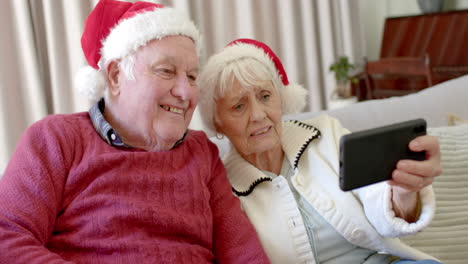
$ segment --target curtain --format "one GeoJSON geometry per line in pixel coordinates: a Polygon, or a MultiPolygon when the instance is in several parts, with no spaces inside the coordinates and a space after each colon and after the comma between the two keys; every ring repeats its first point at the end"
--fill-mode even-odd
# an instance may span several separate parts
{"type": "MultiPolygon", "coordinates": [[[[203,36],[203,49],[200,59],[201,66],[214,53],[219,51],[230,41],[237,38],[254,38],[268,44],[282,60],[290,81],[300,83],[309,90],[308,105],[306,111],[317,111],[326,109],[335,86],[334,76],[327,69],[340,55],[348,55],[352,61],[362,57],[364,44],[358,18],[359,12],[359,0],[179,0],[160,0],[154,2],[174,7],[188,14],[198,26],[203,36]]],[[[80,39],[86,17],[98,0],[5,0],[0,2],[0,146],[0,174],[4,169],[23,131],[34,122],[50,114],[69,113],[88,110],[91,104],[73,89],[73,78],[78,69],[86,63],[81,50],[80,39]]],[[[196,111],[190,127],[194,129],[204,129],[196,111]]]]}

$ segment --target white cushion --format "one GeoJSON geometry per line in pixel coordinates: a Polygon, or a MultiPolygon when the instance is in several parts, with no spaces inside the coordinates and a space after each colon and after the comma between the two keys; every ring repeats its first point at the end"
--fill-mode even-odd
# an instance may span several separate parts
{"type": "Polygon", "coordinates": [[[447,126],[448,122],[448,118],[449,114],[454,114],[463,119],[468,120],[468,74],[461,77],[444,82],[416,93],[401,97],[396,97],[385,99],[365,101],[354,104],[341,108],[328,111],[318,112],[313,113],[309,112],[295,115],[286,116],[286,119],[307,119],[325,112],[329,115],[335,117],[342,123],[344,127],[352,131],[356,131],[380,126],[416,118],[425,118],[429,127],[447,126]]]}
{"type": "Polygon", "coordinates": [[[468,125],[459,125],[461,126],[429,128],[428,133],[439,137],[441,152],[441,161],[443,172],[434,182],[433,185],[436,195],[436,213],[433,221],[428,228],[413,236],[402,238],[406,243],[436,257],[446,264],[464,264],[468,262],[468,125]]]}

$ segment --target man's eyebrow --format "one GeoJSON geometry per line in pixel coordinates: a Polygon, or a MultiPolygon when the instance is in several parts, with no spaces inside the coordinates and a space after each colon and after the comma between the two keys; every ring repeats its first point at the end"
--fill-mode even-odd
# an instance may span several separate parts
{"type": "Polygon", "coordinates": [[[153,61],[150,65],[151,65],[151,67],[157,66],[155,65],[163,63],[168,62],[174,64],[175,64],[175,59],[173,57],[169,56],[161,56],[163,57],[156,59],[158,60],[153,61]]]}
{"type": "MultiPolygon", "coordinates": [[[[170,63],[176,65],[177,63],[175,62],[177,62],[175,58],[171,56],[164,56],[160,58],[159,58],[155,61],[150,64],[150,66],[151,68],[157,66],[158,64],[165,63],[170,63]]],[[[200,71],[200,67],[198,65],[188,70],[187,72],[194,72],[198,73],[200,71]]]]}

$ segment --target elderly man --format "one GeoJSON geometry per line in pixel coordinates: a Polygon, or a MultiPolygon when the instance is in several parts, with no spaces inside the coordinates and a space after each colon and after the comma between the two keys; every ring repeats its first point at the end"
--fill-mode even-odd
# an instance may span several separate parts
{"type": "Polygon", "coordinates": [[[0,263],[212,263],[269,263],[255,232],[242,210],[238,200],[233,195],[216,148],[203,133],[187,129],[197,102],[198,90],[195,82],[198,72],[198,58],[199,34],[192,22],[172,9],[146,2],[129,3],[110,0],[101,0],[87,19],[82,39],[82,47],[89,65],[78,76],[79,85],[100,100],[86,113],[49,116],[33,125],[24,134],[0,183],[0,263]]]}

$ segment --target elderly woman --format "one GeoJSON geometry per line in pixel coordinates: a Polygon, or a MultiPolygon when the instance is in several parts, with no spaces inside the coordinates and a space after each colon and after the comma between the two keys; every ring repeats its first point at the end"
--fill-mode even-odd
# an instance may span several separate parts
{"type": "Polygon", "coordinates": [[[200,131],[191,131],[187,128],[198,100],[197,86],[199,34],[193,23],[175,10],[148,2],[129,2],[101,0],[87,19],[82,39],[82,47],[89,65],[79,78],[83,87],[101,98],[88,112],[50,116],[34,124],[25,132],[0,182],[0,263],[255,263],[269,263],[261,244],[239,201],[233,194],[215,145],[200,131]]]}
{"type": "Polygon", "coordinates": [[[312,120],[282,122],[282,114],[296,111],[304,106],[305,94],[304,89],[297,85],[290,84],[280,61],[270,48],[263,43],[248,39],[239,39],[231,43],[223,50],[210,58],[200,76],[201,98],[200,108],[206,127],[219,135],[227,136],[234,148],[223,158],[234,193],[240,198],[243,208],[256,228],[264,247],[273,263],[407,263],[405,261],[422,260],[416,263],[437,263],[431,256],[405,245],[396,237],[416,233],[430,223],[434,213],[434,195],[431,184],[435,176],[441,174],[438,142],[435,137],[425,136],[417,138],[410,143],[410,148],[415,151],[427,150],[427,161],[401,160],[390,181],[369,186],[350,192],[342,192],[338,186],[338,144],[340,137],[349,131],[340,126],[338,121],[328,116],[321,116],[312,120]]]}

